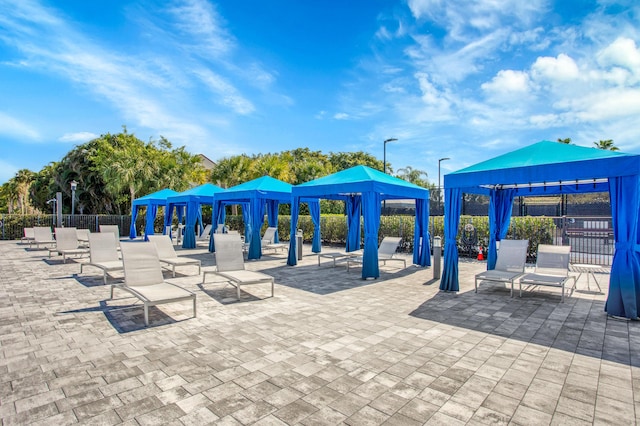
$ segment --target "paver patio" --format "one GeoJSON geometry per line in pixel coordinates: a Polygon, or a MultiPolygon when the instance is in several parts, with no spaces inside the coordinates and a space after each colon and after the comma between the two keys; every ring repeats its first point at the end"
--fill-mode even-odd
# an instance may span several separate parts
{"type": "MultiPolygon", "coordinates": [[[[536,424],[636,424],[640,414],[640,323],[607,318],[603,309],[606,295],[586,290],[586,276],[579,281],[578,290],[561,305],[559,290],[544,288],[512,298],[504,286],[484,285],[474,294],[473,275],[486,267],[483,262],[461,261],[459,294],[440,292],[429,268],[385,266],[379,280],[361,280],[359,268],[332,267],[330,262],[319,265],[306,246],[304,259],[295,267],[287,267],[285,254],[266,255],[261,261],[247,262],[247,268],[271,274],[276,278],[275,297],[270,298],[270,285],[260,284],[243,287],[243,301],[237,302],[234,288],[211,276],[203,286],[194,269],[183,268],[174,280],[167,270],[166,279],[197,293],[198,317],[193,319],[190,302],[169,304],[150,309],[150,328],[143,327],[142,307],[124,292],[116,290],[116,299],[109,300],[109,287],[102,285],[102,272],[87,267],[81,276],[78,262],[47,259],[47,250],[31,250],[13,241],[0,241],[0,414],[3,424],[63,424],[192,425],[215,424],[301,425],[536,424]]],[[[213,255],[202,249],[178,251],[201,260],[205,268],[214,266],[213,255]]]]}

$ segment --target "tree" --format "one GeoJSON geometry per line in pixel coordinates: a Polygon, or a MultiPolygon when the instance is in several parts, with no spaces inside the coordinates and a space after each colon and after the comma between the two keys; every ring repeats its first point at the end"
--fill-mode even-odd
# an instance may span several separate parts
{"type": "Polygon", "coordinates": [[[15,183],[15,187],[18,205],[21,214],[25,214],[28,213],[30,203],[29,202],[29,198],[30,186],[35,177],[34,173],[27,169],[20,169],[16,174],[14,178],[15,183]]]}
{"type": "Polygon", "coordinates": [[[604,150],[617,151],[620,149],[619,148],[615,146],[613,140],[609,139],[610,140],[599,140],[598,142],[594,142],[594,145],[599,149],[604,150]]]}
{"type": "Polygon", "coordinates": [[[571,144],[572,142],[571,138],[567,138],[563,139],[558,138],[557,141],[560,143],[567,144],[571,144]]]}
{"type": "MultiPolygon", "coordinates": [[[[334,171],[340,171],[359,165],[363,165],[382,171],[383,169],[383,162],[370,154],[360,151],[357,152],[342,152],[336,153],[330,152],[329,157],[329,161],[333,167],[334,171]]],[[[389,165],[387,169],[389,173],[393,172],[391,167],[389,165]]]]}
{"type": "Polygon", "coordinates": [[[396,176],[397,177],[422,187],[427,188],[435,187],[435,185],[430,184],[426,179],[428,176],[427,172],[418,169],[414,169],[410,166],[405,166],[407,167],[398,169],[396,176]],[[421,177],[424,176],[424,179],[421,177]]]}

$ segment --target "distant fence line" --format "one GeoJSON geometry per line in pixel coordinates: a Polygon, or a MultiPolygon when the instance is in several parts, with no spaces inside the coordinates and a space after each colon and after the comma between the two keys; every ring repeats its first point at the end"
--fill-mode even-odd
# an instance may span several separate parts
{"type": "MultiPolygon", "coordinates": [[[[571,245],[575,263],[592,263],[610,266],[614,248],[611,216],[576,217],[551,217],[513,216],[508,233],[507,238],[529,240],[529,259],[534,260],[538,244],[571,245]]],[[[475,216],[465,215],[461,217],[458,234],[458,245],[460,256],[476,257],[481,246],[485,251],[489,240],[489,225],[487,216],[475,216]]],[[[55,215],[5,215],[0,215],[0,231],[2,240],[16,240],[24,236],[24,227],[45,226],[57,227],[55,215]]],[[[128,237],[132,218],[127,215],[63,215],[62,226],[88,229],[92,232],[99,232],[100,224],[119,225],[121,237],[128,237]]],[[[379,235],[380,239],[386,236],[403,237],[402,251],[409,252],[413,251],[413,238],[415,226],[415,217],[406,215],[381,216],[379,235]]],[[[321,232],[323,243],[329,245],[345,245],[347,231],[345,215],[321,215],[321,232]]],[[[310,216],[299,216],[298,226],[303,232],[304,242],[312,242],[314,226],[310,216]]],[[[443,216],[430,216],[429,227],[431,238],[444,235],[443,216]]],[[[282,241],[288,241],[290,233],[290,215],[280,215],[278,227],[282,241]]],[[[226,223],[229,228],[244,233],[244,223],[241,215],[227,215],[226,223]]],[[[154,223],[155,233],[163,233],[163,216],[158,214],[154,223]]],[[[140,236],[144,227],[144,217],[137,217],[136,228],[140,236]]],[[[364,230],[362,224],[361,234],[364,239],[364,230]]],[[[266,219],[263,228],[267,226],[266,219]]]]}

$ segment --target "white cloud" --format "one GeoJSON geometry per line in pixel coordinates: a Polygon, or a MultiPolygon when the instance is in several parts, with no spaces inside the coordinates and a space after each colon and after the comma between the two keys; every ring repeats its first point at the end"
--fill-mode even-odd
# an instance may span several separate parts
{"type": "Polygon", "coordinates": [[[255,108],[252,103],[239,94],[235,87],[228,83],[220,76],[207,69],[199,69],[194,71],[194,74],[199,77],[212,92],[219,96],[218,102],[229,107],[235,111],[236,113],[244,115],[249,114],[255,110],[255,108]]]}
{"type": "Polygon", "coordinates": [[[0,113],[0,134],[12,137],[18,139],[25,139],[28,141],[36,141],[40,139],[40,135],[38,131],[22,121],[16,118],[1,112],[0,113]]]}
{"type": "Polygon", "coordinates": [[[67,133],[60,137],[58,140],[62,142],[73,142],[84,143],[89,141],[98,137],[99,136],[95,134],[90,132],[78,132],[74,133],[67,133]]]}
{"type": "Polygon", "coordinates": [[[334,114],[333,118],[337,120],[347,120],[351,118],[349,114],[342,112],[334,114]]]}
{"type": "Polygon", "coordinates": [[[573,59],[566,54],[562,53],[555,57],[539,57],[532,66],[532,75],[535,79],[561,82],[566,81],[580,79],[580,72],[577,65],[573,59]]]}
{"type": "Polygon", "coordinates": [[[501,70],[490,82],[482,83],[481,88],[491,97],[496,97],[500,98],[517,96],[518,98],[529,93],[529,77],[526,72],[510,70],[501,70]]]}

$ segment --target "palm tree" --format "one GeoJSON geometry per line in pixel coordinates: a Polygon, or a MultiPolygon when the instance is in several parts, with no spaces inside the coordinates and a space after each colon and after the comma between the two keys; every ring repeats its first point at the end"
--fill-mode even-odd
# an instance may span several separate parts
{"type": "Polygon", "coordinates": [[[620,149],[619,148],[615,146],[613,140],[599,140],[598,142],[594,142],[594,145],[599,149],[604,150],[617,151],[620,149]]]}
{"type": "Polygon", "coordinates": [[[429,188],[430,185],[426,179],[428,176],[427,172],[418,169],[414,169],[410,166],[406,166],[405,168],[399,168],[396,177],[426,188],[429,188]],[[424,176],[424,179],[421,177],[424,176]]]}
{"type": "Polygon", "coordinates": [[[26,214],[28,209],[29,203],[29,198],[30,186],[35,177],[34,173],[27,169],[20,169],[16,174],[14,178],[16,185],[16,192],[18,204],[21,214],[26,214]]]}
{"type": "Polygon", "coordinates": [[[572,141],[571,138],[565,138],[563,139],[559,138],[556,140],[560,143],[567,144],[571,144],[572,141]]]}

